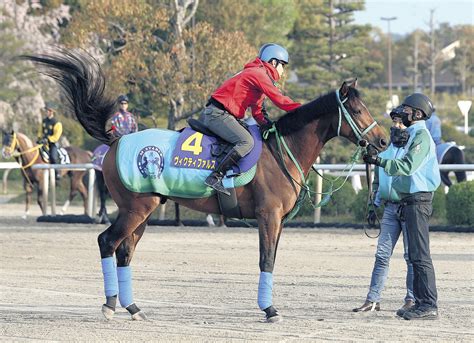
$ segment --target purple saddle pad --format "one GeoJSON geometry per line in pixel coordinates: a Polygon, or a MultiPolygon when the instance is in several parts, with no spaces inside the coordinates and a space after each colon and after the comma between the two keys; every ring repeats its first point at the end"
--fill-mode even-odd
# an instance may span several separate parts
{"type": "MultiPolygon", "coordinates": [[[[181,132],[173,151],[171,162],[172,166],[179,168],[187,168],[209,170],[213,170],[217,167],[216,156],[212,156],[211,151],[212,145],[218,142],[218,138],[211,136],[207,136],[188,127],[181,132]]],[[[249,130],[254,140],[254,146],[250,153],[240,160],[237,166],[233,166],[233,173],[238,174],[243,173],[251,169],[257,162],[260,156],[262,149],[262,138],[257,125],[250,125],[249,130]]]]}
{"type": "Polygon", "coordinates": [[[94,149],[92,158],[92,162],[94,166],[94,169],[101,171],[102,171],[102,166],[104,158],[107,153],[109,149],[109,145],[102,144],[94,149]]]}

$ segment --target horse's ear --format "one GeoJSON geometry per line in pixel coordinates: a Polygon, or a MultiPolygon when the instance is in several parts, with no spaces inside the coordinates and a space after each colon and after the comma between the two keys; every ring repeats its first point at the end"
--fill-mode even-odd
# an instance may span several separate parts
{"type": "Polygon", "coordinates": [[[348,93],[349,89],[349,87],[346,81],[344,81],[339,91],[340,96],[342,97],[346,97],[348,93]]]}
{"type": "Polygon", "coordinates": [[[358,83],[358,79],[356,78],[351,82],[350,87],[355,88],[357,88],[358,83]]]}

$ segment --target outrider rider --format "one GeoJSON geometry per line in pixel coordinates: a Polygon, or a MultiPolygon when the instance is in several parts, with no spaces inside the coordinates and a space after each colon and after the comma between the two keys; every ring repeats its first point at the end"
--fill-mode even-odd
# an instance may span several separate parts
{"type": "Polygon", "coordinates": [[[252,150],[254,142],[250,132],[238,121],[244,118],[245,111],[250,107],[254,118],[261,127],[268,127],[272,122],[267,118],[263,103],[266,96],[279,108],[286,111],[291,111],[302,105],[282,94],[276,85],[289,61],[288,51],[279,45],[271,43],[262,46],[256,59],[245,65],[244,69],[226,81],[213,92],[200,117],[200,121],[211,131],[227,142],[233,144],[233,148],[220,163],[215,171],[205,180],[205,184],[219,192],[229,194],[222,184],[222,180],[227,170],[229,169],[252,150]]]}
{"type": "MultiPolygon", "coordinates": [[[[43,120],[39,128],[38,134],[38,138],[37,143],[42,144],[47,148],[44,150],[48,151],[50,164],[59,164],[58,146],[58,142],[62,134],[63,129],[62,124],[55,116],[55,113],[57,108],[55,104],[47,102],[45,106],[46,116],[43,120]]],[[[59,173],[56,173],[57,177],[59,177],[59,173]]]]}

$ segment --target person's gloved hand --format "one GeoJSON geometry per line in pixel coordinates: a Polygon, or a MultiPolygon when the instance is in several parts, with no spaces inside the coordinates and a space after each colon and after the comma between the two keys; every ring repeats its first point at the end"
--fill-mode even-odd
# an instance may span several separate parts
{"type": "Polygon", "coordinates": [[[259,127],[260,131],[262,134],[266,131],[270,129],[273,125],[273,121],[267,119],[266,123],[260,125],[259,127]]]}
{"type": "Polygon", "coordinates": [[[374,164],[372,165],[380,166],[381,164],[381,158],[377,156],[379,155],[374,155],[366,153],[364,153],[362,157],[363,157],[363,161],[368,164],[374,164]]]}
{"type": "Polygon", "coordinates": [[[374,226],[376,225],[377,217],[375,209],[371,208],[373,209],[370,209],[367,215],[367,221],[370,226],[374,226]]]}

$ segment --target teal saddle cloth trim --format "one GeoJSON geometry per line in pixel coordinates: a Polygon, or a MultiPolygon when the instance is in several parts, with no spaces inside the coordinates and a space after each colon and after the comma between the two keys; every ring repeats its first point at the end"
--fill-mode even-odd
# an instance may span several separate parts
{"type": "MultiPolygon", "coordinates": [[[[149,129],[121,137],[117,147],[116,162],[118,171],[121,181],[128,190],[139,193],[158,193],[162,195],[186,198],[202,198],[212,196],[215,191],[203,183],[212,170],[185,168],[178,168],[173,166],[172,162],[173,151],[181,133],[175,131],[160,129],[149,129]]],[[[224,178],[223,183],[226,188],[240,187],[250,182],[256,174],[256,164],[250,170],[238,176],[224,178]]]]}

